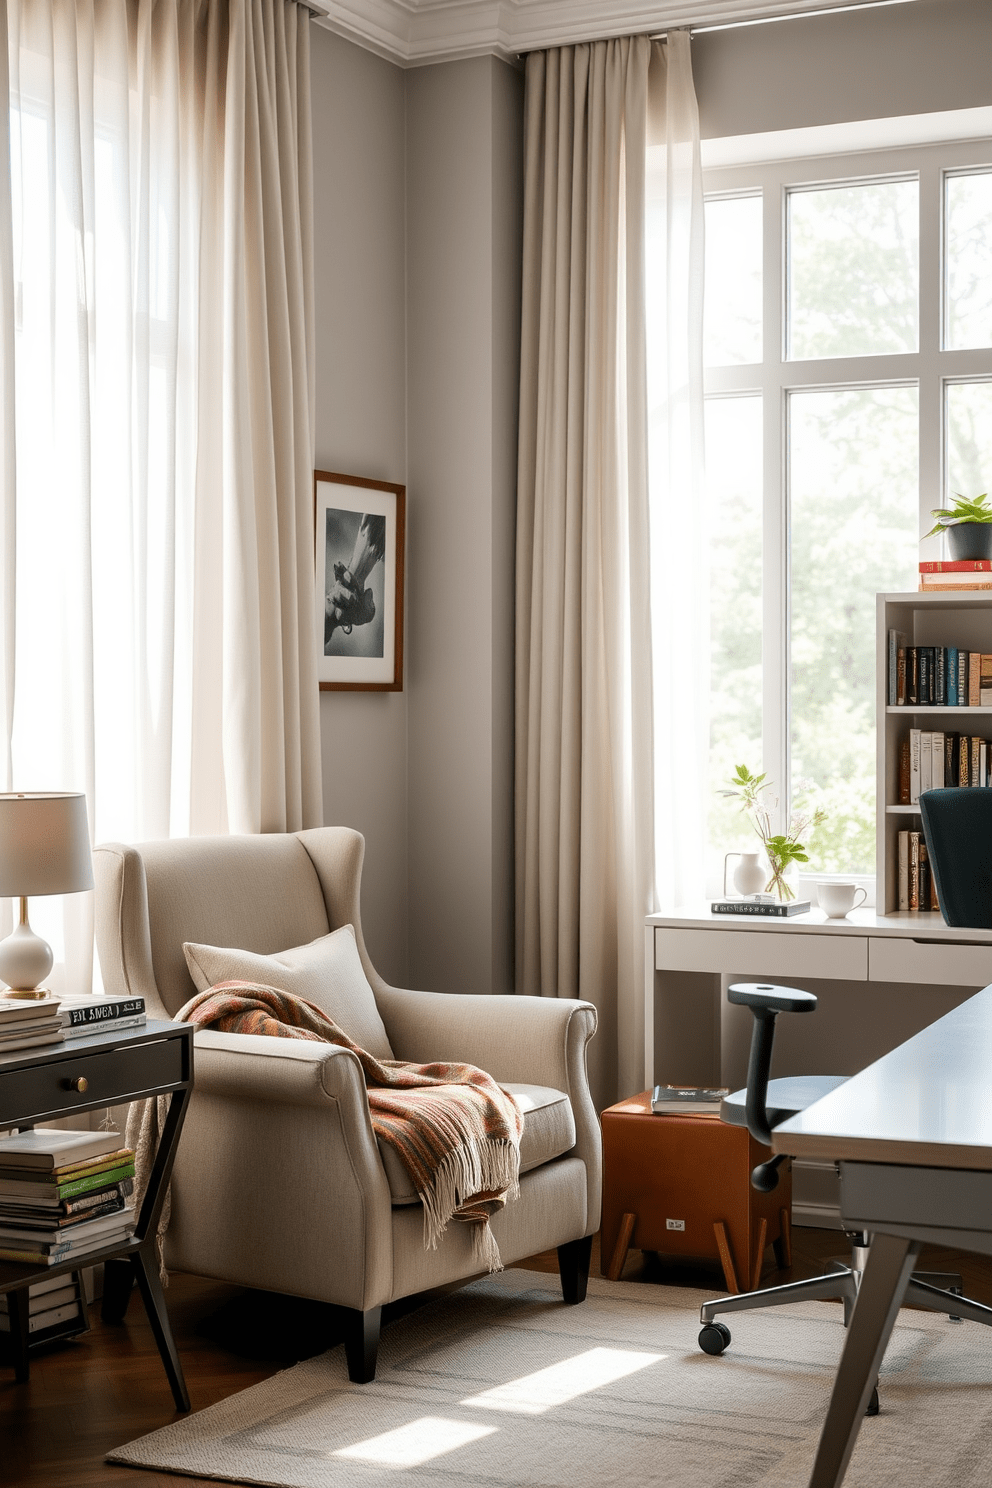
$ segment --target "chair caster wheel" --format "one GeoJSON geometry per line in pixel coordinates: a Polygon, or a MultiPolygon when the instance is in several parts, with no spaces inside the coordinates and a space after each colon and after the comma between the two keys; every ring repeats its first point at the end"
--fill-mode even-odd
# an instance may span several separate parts
{"type": "Polygon", "coordinates": [[[873,1390],[871,1397],[865,1412],[866,1417],[878,1416],[879,1412],[879,1398],[877,1386],[873,1390]]]}
{"type": "Polygon", "coordinates": [[[698,1342],[701,1349],[709,1355],[718,1356],[722,1355],[731,1342],[731,1332],[723,1323],[713,1322],[702,1327],[698,1337],[698,1342]]]}

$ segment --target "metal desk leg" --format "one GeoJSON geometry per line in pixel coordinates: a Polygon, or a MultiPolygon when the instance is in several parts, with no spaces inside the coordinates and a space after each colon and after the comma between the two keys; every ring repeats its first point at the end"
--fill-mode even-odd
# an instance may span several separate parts
{"type": "Polygon", "coordinates": [[[869,1256],[843,1350],[808,1488],[840,1488],[878,1373],[916,1258],[921,1248],[920,1242],[878,1233],[872,1240],[869,1256]]]}

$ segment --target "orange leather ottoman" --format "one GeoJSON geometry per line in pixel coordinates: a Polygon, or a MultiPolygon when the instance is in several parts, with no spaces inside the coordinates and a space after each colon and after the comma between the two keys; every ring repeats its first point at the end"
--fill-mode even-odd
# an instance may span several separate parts
{"type": "Polygon", "coordinates": [[[768,1158],[768,1149],[755,1141],[745,1128],[728,1125],[712,1114],[653,1115],[650,1092],[645,1092],[608,1108],[601,1116],[603,1139],[603,1201],[601,1239],[601,1269],[611,1279],[619,1279],[630,1247],[686,1257],[713,1257],[721,1260],[727,1289],[731,1293],[758,1288],[766,1245],[774,1244],[779,1266],[791,1265],[790,1226],[792,1191],[791,1161],[780,1166],[778,1187],[769,1194],[758,1193],[750,1184],[751,1169],[768,1158]]]}

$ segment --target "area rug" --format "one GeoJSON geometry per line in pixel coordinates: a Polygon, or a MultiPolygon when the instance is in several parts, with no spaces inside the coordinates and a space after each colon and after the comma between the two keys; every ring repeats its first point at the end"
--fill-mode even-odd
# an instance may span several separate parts
{"type": "MultiPolygon", "coordinates": [[[[734,1343],[720,1359],[697,1349],[698,1309],[704,1293],[655,1285],[591,1280],[584,1305],[564,1307],[555,1276],[513,1269],[432,1302],[384,1329],[376,1382],[361,1387],[348,1383],[342,1347],[296,1365],[228,1399],[116,1450],[108,1461],[205,1478],[295,1488],[477,1488],[806,1488],[843,1340],[840,1306],[813,1302],[730,1318],[734,1343]]],[[[844,1488],[986,1488],[992,1477],[992,1330],[904,1309],[887,1352],[880,1381],[881,1414],[864,1421],[844,1488]]]]}

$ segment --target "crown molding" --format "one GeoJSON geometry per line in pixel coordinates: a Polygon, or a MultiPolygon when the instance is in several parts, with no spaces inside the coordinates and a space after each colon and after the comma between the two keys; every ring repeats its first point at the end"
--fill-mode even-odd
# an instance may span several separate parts
{"type": "MultiPolygon", "coordinates": [[[[509,61],[531,50],[684,26],[699,26],[794,15],[800,12],[855,8],[861,4],[877,4],[880,0],[660,0],[528,0],[321,0],[327,12],[317,23],[402,67],[408,67],[491,54],[509,61]]],[[[891,3],[910,3],[906,0],[887,0],[891,3]]]]}

